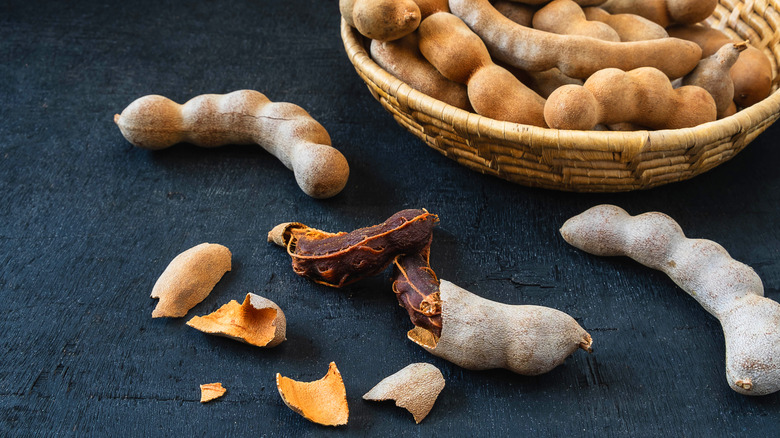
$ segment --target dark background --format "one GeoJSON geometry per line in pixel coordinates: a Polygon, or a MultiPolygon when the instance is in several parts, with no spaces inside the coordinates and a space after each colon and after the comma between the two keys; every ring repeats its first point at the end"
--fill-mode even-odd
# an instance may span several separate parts
{"type": "Polygon", "coordinates": [[[719,323],[664,275],[624,258],[598,258],[573,249],[557,232],[564,220],[598,203],[614,203],[634,214],[658,209],[676,218],[688,236],[713,239],[760,274],[769,298],[780,299],[780,177],[779,126],[772,126],[734,159],[699,177],[648,191],[619,194],[574,194],[522,187],[467,170],[429,148],[398,126],[370,95],[346,57],[340,38],[337,2],[293,0],[178,2],[156,0],[125,2],[0,1],[0,231],[0,435],[266,436],[364,435],[401,436],[679,436],[775,434],[780,416],[780,394],[747,398],[730,390],[725,379],[723,338],[719,323]],[[279,222],[300,221],[324,230],[347,230],[378,223],[399,209],[425,207],[442,219],[434,235],[432,262],[439,276],[496,301],[550,306],[571,314],[595,338],[593,355],[580,351],[547,375],[526,378],[502,370],[471,372],[432,356],[405,338],[411,324],[390,290],[389,272],[338,291],[296,277],[283,250],[266,243],[266,232],[279,222]],[[320,202],[302,193],[283,164],[256,146],[231,146],[209,150],[183,144],[157,153],[134,148],[121,135],[111,118],[136,98],[157,93],[181,102],[202,93],[225,93],[239,89],[256,89],[274,100],[300,104],[325,126],[352,166],[349,184],[337,197],[320,202]],[[173,256],[201,242],[222,243],[233,252],[233,266],[207,298],[182,319],[152,319],[151,287],[173,256]],[[250,291],[275,301],[288,315],[288,341],[273,349],[261,349],[199,332],[183,324],[190,316],[207,314],[233,298],[239,300],[250,291]],[[334,429],[311,424],[284,406],[275,387],[275,372],[300,380],[320,379],[334,360],[344,377],[350,409],[349,425],[334,429]],[[447,383],[430,415],[419,425],[391,402],[365,402],[360,397],[380,380],[412,362],[430,361],[442,370],[447,383]],[[223,398],[205,405],[199,403],[199,384],[218,381],[229,390],[223,398]]]}

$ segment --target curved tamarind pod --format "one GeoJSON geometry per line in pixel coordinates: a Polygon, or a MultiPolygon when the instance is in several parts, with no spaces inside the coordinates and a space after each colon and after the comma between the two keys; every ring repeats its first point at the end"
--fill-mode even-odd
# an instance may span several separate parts
{"type": "Polygon", "coordinates": [[[730,75],[730,70],[737,60],[741,52],[747,48],[747,42],[740,43],[728,43],[711,56],[703,59],[694,70],[683,78],[682,84],[700,86],[709,92],[713,97],[716,103],[717,117],[721,118],[727,115],[734,98],[734,85],[730,75]]]}
{"type": "Polygon", "coordinates": [[[664,27],[675,23],[684,24],[693,24],[704,20],[712,14],[718,4],[718,0],[608,0],[600,6],[609,13],[616,14],[626,13],[642,16],[664,27]]]}
{"type": "Polygon", "coordinates": [[[465,22],[474,32],[480,36],[494,58],[528,71],[542,71],[557,67],[565,75],[576,78],[586,78],[599,70],[612,67],[626,71],[645,66],[655,67],[671,78],[682,77],[693,69],[701,58],[701,49],[691,42],[674,38],[665,38],[645,41],[627,42],[610,42],[579,36],[554,34],[518,25],[497,11],[488,0],[450,0],[450,10],[465,22]]]}
{"type": "Polygon", "coordinates": [[[533,28],[540,30],[558,34],[587,36],[607,41],[619,42],[621,39],[617,32],[610,26],[600,21],[592,21],[587,18],[582,8],[572,0],[553,0],[535,13],[532,20],[533,28]]]}
{"type": "MultiPolygon", "coordinates": [[[[773,72],[771,63],[765,54],[755,47],[750,45],[740,53],[738,59],[729,72],[734,85],[734,102],[741,107],[748,107],[762,100],[770,95],[772,86],[772,78],[773,72]]],[[[709,57],[726,44],[738,42],[733,40],[720,30],[697,24],[685,26],[672,26],[667,30],[671,36],[692,41],[699,45],[702,49],[702,57],[709,57]]]]}
{"type": "Polygon", "coordinates": [[[686,238],[680,226],[667,215],[657,212],[631,216],[619,207],[611,205],[598,205],[566,221],[560,231],[564,239],[573,246],[592,254],[604,256],[627,256],[646,266],[664,272],[680,287],[700,303],[704,309],[720,321],[725,336],[726,352],[726,378],[731,388],[740,393],[748,395],[766,395],[780,390],[780,303],[764,297],[762,281],[752,268],[733,259],[722,246],[710,240],[686,238]]]}
{"type": "Polygon", "coordinates": [[[599,7],[588,7],[583,9],[587,20],[603,22],[615,30],[623,42],[634,41],[639,41],[664,38],[670,37],[665,28],[656,23],[641,16],[633,14],[611,14],[599,7]]]}
{"type": "Polygon", "coordinates": [[[476,370],[503,368],[522,375],[538,375],[549,371],[560,364],[579,347],[590,352],[592,341],[590,335],[568,314],[554,309],[540,306],[503,304],[480,297],[445,280],[441,280],[440,287],[442,314],[442,325],[440,338],[422,327],[416,327],[408,332],[407,337],[432,354],[467,369],[476,370]]]}
{"type": "Polygon", "coordinates": [[[498,120],[546,127],[543,115],[544,99],[526,86],[511,73],[493,62],[484,43],[462,20],[450,13],[440,12],[432,15],[423,20],[418,30],[419,36],[419,48],[424,57],[445,77],[455,82],[466,84],[470,103],[478,114],[498,120]]]}
{"type": "Polygon", "coordinates": [[[349,174],[349,166],[343,155],[330,145],[331,141],[327,131],[302,108],[291,103],[272,102],[264,95],[254,90],[240,90],[225,95],[207,94],[198,96],[181,105],[160,95],[149,95],[137,99],[114,118],[124,137],[135,146],[153,150],[163,149],[178,143],[186,142],[207,148],[230,144],[257,144],[275,156],[288,168],[293,170],[298,185],[308,195],[317,198],[333,197],[345,187],[349,174]]]}
{"type": "Polygon", "coordinates": [[[286,248],[292,259],[293,270],[299,275],[324,285],[339,288],[364,278],[379,274],[400,254],[410,254],[418,252],[430,241],[433,229],[439,218],[423,209],[408,209],[396,213],[380,224],[355,230],[349,233],[330,233],[315,229],[299,223],[284,223],[276,226],[268,233],[268,241],[286,248]]]}
{"type": "Polygon", "coordinates": [[[598,124],[609,125],[628,122],[654,129],[676,129],[694,126],[716,120],[716,106],[713,97],[703,88],[696,86],[684,86],[674,90],[668,77],[656,69],[649,67],[644,67],[626,72],[616,69],[603,69],[586,80],[583,86],[567,85],[560,87],[549,96],[544,111],[545,119],[551,128],[564,129],[591,130],[598,124]]]}

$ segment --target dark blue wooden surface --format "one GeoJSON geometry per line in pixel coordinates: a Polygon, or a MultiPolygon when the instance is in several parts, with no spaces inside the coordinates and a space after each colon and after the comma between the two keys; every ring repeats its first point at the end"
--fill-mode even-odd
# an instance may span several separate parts
{"type": "Polygon", "coordinates": [[[780,414],[780,395],[751,398],[736,394],[725,384],[723,339],[719,324],[665,276],[626,259],[596,258],[569,247],[556,231],[566,219],[598,203],[616,203],[634,214],[658,209],[676,218],[689,236],[713,239],[760,274],[769,297],[780,300],[780,188],[778,126],[773,126],[734,159],[699,177],[648,191],[620,194],[572,194],[522,187],[467,170],[430,149],[400,127],[371,97],[342,50],[337,2],[238,0],[219,2],[61,2],[0,1],[0,399],[0,435],[269,436],[369,435],[374,436],[735,436],[776,434],[780,414]],[[283,251],[266,243],[266,232],[277,223],[292,220],[335,231],[375,224],[400,209],[424,207],[440,216],[431,259],[439,276],[499,302],[547,305],[570,313],[594,336],[594,354],[575,353],[564,365],[541,377],[522,377],[504,371],[468,372],[430,355],[405,339],[411,324],[391,293],[388,273],[337,291],[294,276],[283,251]],[[288,170],[258,147],[234,146],[210,150],[181,145],[156,153],[134,148],[122,138],[111,117],[140,95],[161,94],[180,102],[202,93],[225,93],[246,87],[304,107],[325,126],[352,166],[347,188],[332,200],[316,201],[301,193],[288,170]],[[203,315],[251,291],[277,302],[288,315],[288,341],[268,351],[200,333],[178,320],[152,320],[151,287],[168,262],[181,251],[205,241],[225,244],[233,253],[233,269],[189,315],[203,315]],[[304,381],[322,377],[333,360],[344,376],[351,413],[348,426],[332,430],[309,423],[284,406],[275,388],[275,372],[304,381]],[[429,417],[416,426],[409,413],[388,403],[369,403],[360,399],[375,383],[411,362],[430,361],[443,371],[447,384],[429,417]],[[229,390],[224,398],[200,405],[198,384],[219,381],[229,390]]]}

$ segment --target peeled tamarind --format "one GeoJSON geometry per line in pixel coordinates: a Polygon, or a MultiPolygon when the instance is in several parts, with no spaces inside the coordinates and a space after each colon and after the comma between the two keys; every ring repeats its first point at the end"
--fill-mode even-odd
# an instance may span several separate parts
{"type": "Polygon", "coordinates": [[[762,281],[752,268],[732,258],[722,246],[710,240],[687,238],[678,224],[670,217],[657,211],[631,216],[625,210],[613,205],[598,205],[566,221],[561,228],[560,233],[568,243],[591,254],[603,256],[627,256],[648,267],[664,272],[680,287],[720,321],[725,336],[726,354],[726,378],[732,390],[747,395],[766,395],[780,390],[780,303],[765,297],[762,281]]]}
{"type": "Polygon", "coordinates": [[[163,149],[178,143],[186,142],[205,147],[213,147],[230,144],[257,144],[275,156],[288,168],[293,170],[298,185],[308,195],[317,198],[333,197],[345,187],[349,174],[349,166],[343,155],[331,145],[330,136],[322,125],[315,120],[300,106],[284,102],[272,102],[264,95],[254,90],[240,90],[225,95],[207,94],[198,96],[181,105],[159,95],[144,96],[134,101],[119,114],[115,115],[114,120],[127,140],[138,147],[154,150],[163,149]]]}

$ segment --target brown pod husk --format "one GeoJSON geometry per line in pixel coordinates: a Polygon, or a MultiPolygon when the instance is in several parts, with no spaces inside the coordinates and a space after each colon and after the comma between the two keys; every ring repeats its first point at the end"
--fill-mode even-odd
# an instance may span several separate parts
{"type": "Polygon", "coordinates": [[[397,407],[402,407],[410,412],[418,424],[426,417],[432,408],[439,394],[445,385],[444,377],[438,368],[428,363],[414,363],[387,377],[381,381],[363,396],[363,400],[377,401],[394,400],[397,407]]]}
{"type": "Polygon", "coordinates": [[[331,362],[327,373],[322,379],[312,382],[301,382],[276,374],[276,380],[277,388],[284,403],[292,410],[312,422],[328,426],[347,425],[349,413],[344,383],[335,363],[331,362]]]}
{"type": "Polygon", "coordinates": [[[439,290],[439,281],[429,262],[430,244],[417,254],[396,257],[394,261],[393,290],[397,297],[400,306],[406,309],[413,324],[429,331],[437,337],[441,335],[442,320],[441,315],[441,302],[439,290]]]}
{"type": "Polygon", "coordinates": [[[269,232],[268,241],[285,246],[292,259],[293,270],[298,274],[321,284],[333,287],[342,287],[364,278],[378,274],[386,268],[397,255],[417,253],[427,244],[431,237],[433,228],[438,221],[438,217],[422,209],[409,209],[398,212],[380,224],[355,230],[349,233],[328,233],[297,223],[280,224],[269,232]]]}
{"type": "Polygon", "coordinates": [[[286,340],[286,319],[282,309],[272,301],[249,292],[241,305],[233,299],[213,313],[201,317],[197,316],[188,321],[187,325],[205,333],[226,337],[260,347],[273,347],[286,340]]]}

